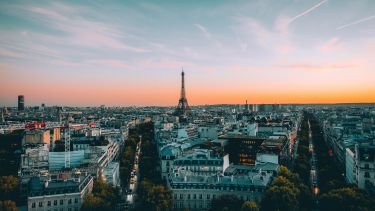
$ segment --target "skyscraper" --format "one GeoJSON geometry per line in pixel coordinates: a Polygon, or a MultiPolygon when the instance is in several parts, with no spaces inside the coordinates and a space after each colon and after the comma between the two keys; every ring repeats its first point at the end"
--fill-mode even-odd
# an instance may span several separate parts
{"type": "Polygon", "coordinates": [[[18,98],[18,109],[19,111],[23,111],[25,109],[24,102],[24,95],[19,95],[18,98]]]}
{"type": "Polygon", "coordinates": [[[184,77],[184,72],[182,68],[181,77],[181,92],[179,102],[175,112],[176,115],[186,115],[189,111],[190,110],[189,107],[186,96],[185,88],[184,77]]]}

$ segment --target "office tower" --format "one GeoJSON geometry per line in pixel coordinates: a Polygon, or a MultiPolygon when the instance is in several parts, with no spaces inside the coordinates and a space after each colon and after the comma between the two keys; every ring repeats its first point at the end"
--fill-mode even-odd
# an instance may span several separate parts
{"type": "Polygon", "coordinates": [[[24,95],[19,95],[18,98],[18,109],[19,111],[23,111],[25,109],[24,100],[24,95]]]}

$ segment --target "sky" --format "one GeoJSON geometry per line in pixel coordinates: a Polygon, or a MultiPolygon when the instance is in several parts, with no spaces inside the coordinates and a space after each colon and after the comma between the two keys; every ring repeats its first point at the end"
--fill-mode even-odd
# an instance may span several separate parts
{"type": "Polygon", "coordinates": [[[14,106],[17,102],[17,95],[24,94],[26,105],[48,105],[95,106],[101,105],[114,106],[177,105],[180,92],[181,68],[185,71],[186,94],[190,105],[214,104],[226,103],[230,104],[245,103],[246,98],[249,103],[326,103],[375,102],[375,0],[275,0],[157,1],[128,1],[13,1],[1,0],[0,5],[0,106],[14,106]]]}

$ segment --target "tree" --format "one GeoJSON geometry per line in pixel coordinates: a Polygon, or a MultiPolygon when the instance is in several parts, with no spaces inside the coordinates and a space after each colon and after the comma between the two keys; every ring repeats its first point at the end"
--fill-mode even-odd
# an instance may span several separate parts
{"type": "Polygon", "coordinates": [[[251,201],[247,201],[243,203],[241,207],[241,211],[259,211],[259,209],[256,203],[252,201],[250,202],[251,201]]]}
{"type": "Polygon", "coordinates": [[[0,200],[9,199],[16,199],[18,194],[17,195],[19,184],[18,178],[14,176],[0,176],[0,200]]]}
{"type": "Polygon", "coordinates": [[[298,210],[299,205],[298,200],[298,193],[295,188],[288,187],[288,185],[284,186],[271,186],[264,194],[263,198],[261,202],[261,206],[262,210],[273,211],[271,210],[285,211],[289,211],[298,210]]]}
{"type": "Polygon", "coordinates": [[[357,188],[353,188],[347,187],[349,188],[345,188],[335,189],[330,191],[324,194],[320,197],[320,207],[322,211],[329,210],[345,210],[350,211],[354,210],[369,211],[374,209],[375,200],[363,191],[357,188]]]}
{"type": "Polygon", "coordinates": [[[14,201],[7,200],[3,200],[5,201],[0,201],[0,210],[3,211],[18,211],[18,207],[17,209],[16,204],[14,201]]]}
{"type": "Polygon", "coordinates": [[[106,183],[102,178],[100,178],[96,181],[95,181],[93,189],[92,194],[89,194],[84,200],[82,207],[83,210],[110,210],[115,209],[116,205],[116,204],[119,200],[120,195],[119,194],[119,189],[117,188],[112,187],[111,185],[106,183]]]}
{"type": "Polygon", "coordinates": [[[224,194],[226,195],[222,195],[217,198],[212,200],[211,210],[214,211],[235,210],[240,210],[243,203],[243,201],[239,199],[236,195],[230,194],[224,194]]]}
{"type": "Polygon", "coordinates": [[[172,210],[173,201],[172,200],[172,195],[171,191],[164,186],[162,185],[157,185],[150,188],[148,193],[147,196],[146,202],[149,206],[150,210],[161,211],[168,210],[172,210]]]}
{"type": "Polygon", "coordinates": [[[97,211],[106,210],[110,209],[103,201],[100,197],[97,197],[92,194],[88,194],[84,199],[81,209],[81,211],[97,211]]]}
{"type": "Polygon", "coordinates": [[[298,174],[290,172],[286,167],[282,166],[280,168],[279,176],[282,176],[289,180],[299,191],[300,193],[298,199],[300,205],[300,209],[309,210],[311,210],[312,206],[312,196],[310,190],[301,180],[298,174]]]}

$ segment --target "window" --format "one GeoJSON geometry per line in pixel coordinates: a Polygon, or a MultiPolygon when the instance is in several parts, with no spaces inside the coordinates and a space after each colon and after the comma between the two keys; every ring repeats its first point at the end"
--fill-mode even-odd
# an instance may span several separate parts
{"type": "Polygon", "coordinates": [[[72,199],[69,199],[68,202],[68,204],[72,204],[72,199]]]}
{"type": "Polygon", "coordinates": [[[72,211],[72,209],[70,208],[68,208],[68,211],[72,211]]]}
{"type": "Polygon", "coordinates": [[[190,194],[188,194],[188,199],[190,199],[190,194]]]}
{"type": "Polygon", "coordinates": [[[200,194],[199,197],[199,199],[202,199],[202,194],[200,194]]]}
{"type": "Polygon", "coordinates": [[[196,194],[194,194],[193,197],[193,199],[196,199],[196,194]]]}
{"type": "Polygon", "coordinates": [[[370,173],[369,172],[365,172],[364,178],[365,177],[366,178],[370,178],[370,173]]]}
{"type": "Polygon", "coordinates": [[[57,200],[54,200],[54,204],[56,207],[57,203],[57,200]]]}
{"type": "Polygon", "coordinates": [[[35,202],[32,203],[32,208],[35,208],[36,206],[35,202]]]}
{"type": "Polygon", "coordinates": [[[64,203],[64,201],[62,200],[60,200],[60,205],[63,205],[64,203]]]}
{"type": "Polygon", "coordinates": [[[369,164],[365,164],[365,169],[369,169],[369,164]]]}
{"type": "Polygon", "coordinates": [[[180,194],[180,199],[183,199],[183,194],[180,194]]]}
{"type": "Polygon", "coordinates": [[[39,207],[43,207],[43,202],[39,202],[39,207]]]}
{"type": "Polygon", "coordinates": [[[74,201],[74,203],[78,203],[78,198],[75,198],[74,201]]]}
{"type": "Polygon", "coordinates": [[[47,206],[51,206],[51,201],[48,201],[47,204],[47,206]]]}
{"type": "Polygon", "coordinates": [[[174,194],[174,199],[177,199],[177,194],[174,194]]]}
{"type": "Polygon", "coordinates": [[[208,201],[210,198],[210,194],[208,194],[207,197],[208,201]]]}

